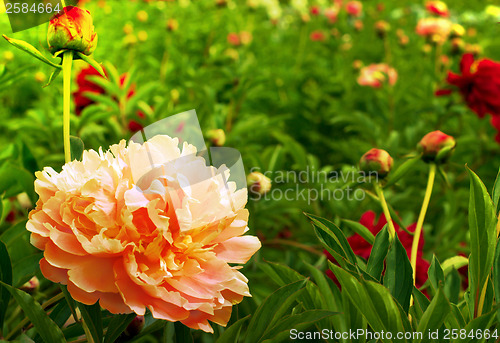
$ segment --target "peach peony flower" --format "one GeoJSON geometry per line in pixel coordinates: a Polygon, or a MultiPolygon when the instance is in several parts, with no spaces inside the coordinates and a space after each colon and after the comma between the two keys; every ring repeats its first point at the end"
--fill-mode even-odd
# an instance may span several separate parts
{"type": "Polygon", "coordinates": [[[391,86],[395,84],[398,76],[396,70],[386,64],[372,64],[362,68],[359,76],[357,80],[358,84],[362,86],[369,86],[375,88],[381,87],[384,82],[388,82],[391,86]]]}
{"type": "Polygon", "coordinates": [[[101,306],[113,313],[133,312],[143,316],[147,307],[155,318],[180,322],[192,328],[213,332],[208,320],[225,326],[230,318],[232,306],[250,294],[245,276],[238,271],[241,267],[229,265],[246,263],[261,245],[257,237],[242,235],[247,231],[248,212],[244,207],[247,200],[247,189],[236,190],[234,182],[224,182],[222,176],[228,177],[229,171],[224,165],[218,169],[206,165],[205,160],[197,155],[196,147],[185,142],[179,149],[178,139],[159,134],[143,144],[131,143],[127,147],[124,140],[110,147],[110,151],[84,151],[83,160],[67,163],[59,173],[49,167],[36,174],[35,189],[39,196],[36,208],[30,213],[27,229],[32,232],[31,243],[45,253],[40,263],[41,271],[47,279],[65,284],[74,299],[86,304],[92,304],[99,300],[101,306]]]}
{"type": "Polygon", "coordinates": [[[450,20],[443,18],[424,18],[419,20],[416,29],[416,33],[429,39],[435,43],[444,43],[450,34],[452,29],[453,24],[450,20]]]}

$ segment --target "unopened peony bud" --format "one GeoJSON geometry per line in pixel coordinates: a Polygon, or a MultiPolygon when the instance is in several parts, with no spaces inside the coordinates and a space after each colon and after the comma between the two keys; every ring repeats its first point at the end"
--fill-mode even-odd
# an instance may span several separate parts
{"type": "Polygon", "coordinates": [[[53,54],[61,50],[73,50],[88,55],[92,54],[97,45],[97,35],[94,31],[93,21],[89,11],[77,7],[67,6],[64,11],[57,14],[50,20],[47,37],[49,47],[49,51],[53,54]]]}
{"type": "Polygon", "coordinates": [[[418,148],[422,155],[422,159],[426,162],[443,162],[447,160],[451,155],[456,145],[456,142],[454,138],[438,130],[429,133],[424,136],[418,144],[418,148]]]}
{"type": "Polygon", "coordinates": [[[224,130],[220,129],[214,129],[208,131],[206,137],[210,140],[213,145],[218,146],[222,146],[224,145],[226,140],[226,136],[224,130]]]}
{"type": "Polygon", "coordinates": [[[367,152],[361,157],[359,165],[361,170],[365,172],[376,172],[379,178],[383,178],[391,171],[393,164],[393,159],[386,150],[379,149],[373,148],[367,152]]]}
{"type": "Polygon", "coordinates": [[[453,38],[451,41],[451,47],[450,49],[452,54],[462,54],[465,49],[465,43],[463,39],[461,38],[453,38]]]}
{"type": "Polygon", "coordinates": [[[35,276],[33,276],[30,280],[22,285],[19,289],[30,294],[31,294],[35,293],[38,289],[40,284],[38,278],[35,276]]]}
{"type": "Polygon", "coordinates": [[[254,194],[260,194],[262,195],[266,193],[271,189],[272,183],[270,179],[261,173],[259,172],[251,172],[247,177],[247,182],[250,192],[254,194]]]}
{"type": "Polygon", "coordinates": [[[138,335],[142,330],[144,326],[145,322],[144,316],[136,316],[128,326],[124,332],[124,334],[128,337],[134,337],[138,335]]]}
{"type": "Polygon", "coordinates": [[[390,24],[387,22],[382,20],[375,22],[375,30],[378,36],[382,38],[386,36],[387,32],[389,32],[390,28],[390,24]]]}
{"type": "Polygon", "coordinates": [[[177,30],[179,25],[177,20],[173,18],[170,18],[167,22],[167,30],[171,31],[175,31],[177,30]]]}

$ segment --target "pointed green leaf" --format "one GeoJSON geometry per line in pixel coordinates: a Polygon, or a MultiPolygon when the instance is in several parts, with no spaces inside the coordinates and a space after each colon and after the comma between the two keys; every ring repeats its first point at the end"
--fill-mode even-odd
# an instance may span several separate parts
{"type": "MultiPolygon", "coordinates": [[[[403,321],[409,321],[407,317],[401,315],[399,308],[397,304],[387,288],[377,283],[370,281],[359,280],[348,272],[335,265],[331,264],[330,266],[342,286],[342,292],[347,294],[352,302],[358,309],[366,319],[373,330],[379,332],[383,331],[398,332],[405,332],[405,328],[409,327],[409,323],[403,323],[403,321]]],[[[382,342],[392,342],[388,338],[382,342]]]]}
{"type": "Polygon", "coordinates": [[[134,312],[129,314],[122,314],[114,315],[109,323],[108,328],[106,334],[104,338],[104,343],[113,343],[122,333],[128,326],[137,315],[134,312]]]}
{"type": "Polygon", "coordinates": [[[444,274],[444,276],[446,276],[454,269],[459,269],[464,266],[468,266],[468,258],[464,256],[455,256],[447,259],[442,263],[441,264],[444,274]]]}
{"type": "Polygon", "coordinates": [[[386,269],[384,277],[384,285],[388,288],[395,299],[397,300],[407,314],[409,309],[409,305],[413,287],[413,271],[406,250],[401,243],[397,235],[396,235],[388,251],[386,262],[386,269]]]}
{"type": "Polygon", "coordinates": [[[439,285],[440,283],[444,285],[444,273],[438,260],[435,255],[434,255],[430,266],[428,270],[428,277],[434,290],[436,291],[439,289],[439,285]]]}
{"type": "MultiPolygon", "coordinates": [[[[422,317],[417,328],[416,332],[426,333],[430,331],[434,331],[440,328],[443,323],[450,312],[451,308],[450,304],[443,291],[442,288],[439,288],[437,293],[427,308],[422,317]]],[[[415,343],[426,342],[432,342],[427,334],[425,334],[421,337],[415,338],[413,342],[415,343]]]]}
{"type": "MultiPolygon", "coordinates": [[[[262,337],[262,342],[271,343],[276,343],[290,340],[290,330],[293,329],[301,331],[309,327],[314,323],[322,319],[337,314],[334,312],[323,310],[309,310],[298,314],[286,316],[276,323],[276,325],[269,329],[266,333],[264,337],[262,337]]],[[[249,335],[253,334],[250,330],[249,335]]]]}
{"type": "Polygon", "coordinates": [[[231,343],[238,342],[239,340],[239,335],[241,328],[245,322],[249,319],[251,315],[249,315],[245,317],[240,319],[226,329],[222,335],[217,339],[216,343],[231,343]]]}
{"type": "Polygon", "coordinates": [[[29,319],[45,342],[58,343],[65,343],[66,341],[60,328],[50,319],[41,306],[32,296],[5,283],[0,282],[0,284],[8,290],[29,319]]]}
{"type": "Polygon", "coordinates": [[[86,62],[99,72],[102,77],[106,79],[107,79],[107,77],[101,65],[91,57],[81,53],[82,52],[77,52],[77,54],[80,58],[86,62]]]}
{"type": "Polygon", "coordinates": [[[51,74],[47,83],[47,84],[44,85],[43,88],[48,87],[58,76],[61,73],[62,69],[55,69],[51,74]]]}
{"type": "Polygon", "coordinates": [[[98,302],[94,303],[96,304],[90,305],[86,305],[81,303],[77,303],[77,305],[80,310],[82,317],[85,322],[94,341],[95,342],[102,342],[103,336],[103,328],[102,323],[101,308],[98,302]]]}
{"type": "Polygon", "coordinates": [[[358,222],[353,221],[345,219],[341,221],[349,228],[353,231],[358,234],[370,244],[373,245],[375,240],[375,236],[371,233],[369,229],[368,229],[363,225],[358,222]]]}
{"type": "Polygon", "coordinates": [[[298,292],[302,290],[307,284],[307,279],[303,280],[297,281],[280,288],[267,297],[257,309],[250,322],[248,328],[249,335],[247,335],[245,342],[248,343],[253,343],[258,342],[267,329],[283,316],[289,308],[292,302],[294,302],[298,295],[298,292]]]}
{"type": "Polygon", "coordinates": [[[387,225],[385,225],[383,229],[376,235],[374,243],[367,263],[367,267],[366,272],[371,275],[377,280],[380,281],[384,267],[384,261],[388,253],[390,243],[389,242],[389,235],[387,229],[387,225]]]}
{"type": "Polygon", "coordinates": [[[492,192],[492,198],[495,210],[495,214],[496,212],[498,215],[499,210],[500,200],[500,168],[496,178],[492,192]]]}
{"type": "MultiPolygon", "coordinates": [[[[311,219],[314,226],[317,230],[315,230],[319,239],[323,244],[329,251],[333,250],[337,254],[354,265],[358,264],[354,253],[342,231],[333,223],[323,218],[310,214],[305,213],[305,215],[311,219]]],[[[337,261],[340,263],[342,261],[337,261]]]]}
{"type": "MultiPolygon", "coordinates": [[[[478,309],[478,302],[482,291],[485,286],[493,264],[496,244],[496,229],[497,219],[493,204],[485,186],[476,174],[471,169],[467,168],[470,178],[469,224],[471,247],[471,252],[469,260],[469,274],[471,294],[474,301],[474,314],[478,309]]],[[[481,316],[481,313],[476,314],[481,316]]]]}
{"type": "MultiPolygon", "coordinates": [[[[481,316],[474,319],[467,324],[464,329],[468,333],[472,332],[476,333],[479,330],[484,330],[491,327],[494,320],[497,309],[495,309],[481,316]]],[[[469,336],[463,339],[460,338],[455,341],[457,343],[466,343],[471,342],[476,343],[480,343],[485,341],[484,334],[482,339],[478,339],[475,337],[469,336]]],[[[491,334],[495,330],[499,329],[492,329],[491,334]]],[[[496,338],[494,341],[496,342],[496,338]]],[[[498,330],[497,333],[498,335],[498,330]]]]}
{"type": "Polygon", "coordinates": [[[35,47],[24,41],[11,38],[10,38],[5,35],[2,36],[10,43],[10,44],[19,49],[26,52],[34,57],[47,64],[57,69],[62,69],[61,65],[56,64],[48,59],[38,51],[35,47]]]}

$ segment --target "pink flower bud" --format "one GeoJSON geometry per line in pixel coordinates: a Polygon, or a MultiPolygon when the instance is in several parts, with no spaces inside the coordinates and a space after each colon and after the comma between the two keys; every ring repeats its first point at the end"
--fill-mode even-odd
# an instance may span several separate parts
{"type": "Polygon", "coordinates": [[[438,130],[429,133],[424,136],[418,144],[419,151],[421,151],[423,160],[427,162],[444,162],[452,153],[456,145],[456,142],[454,138],[438,130]]]}
{"type": "Polygon", "coordinates": [[[247,182],[250,192],[251,193],[256,194],[260,194],[262,195],[266,193],[271,189],[272,183],[270,179],[260,172],[251,172],[247,177],[247,182]]]}
{"type": "Polygon", "coordinates": [[[93,21],[89,11],[77,7],[67,6],[64,11],[57,14],[50,20],[47,37],[49,47],[49,51],[53,54],[63,49],[73,50],[88,55],[92,54],[96,47],[97,43],[97,35],[94,31],[93,21]]]}
{"type": "Polygon", "coordinates": [[[361,170],[367,172],[377,172],[379,177],[379,178],[383,178],[389,173],[392,168],[393,164],[393,159],[386,150],[379,149],[373,148],[367,152],[361,157],[359,165],[361,170]]]}

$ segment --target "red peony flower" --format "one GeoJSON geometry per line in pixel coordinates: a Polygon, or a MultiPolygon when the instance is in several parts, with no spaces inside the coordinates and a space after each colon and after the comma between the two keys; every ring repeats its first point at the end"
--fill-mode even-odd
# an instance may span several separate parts
{"type": "MultiPolygon", "coordinates": [[[[421,287],[426,281],[428,277],[427,272],[430,265],[429,262],[423,259],[423,253],[422,253],[424,242],[422,235],[419,243],[417,257],[416,286],[421,287]]],[[[382,214],[376,223],[376,214],[372,211],[367,211],[361,216],[360,223],[364,226],[369,229],[372,234],[375,235],[382,230],[382,229],[387,223],[384,215],[382,214]]],[[[355,254],[367,260],[368,260],[373,246],[358,234],[355,234],[347,239],[355,254]]],[[[403,246],[406,250],[410,259],[413,236],[407,233],[394,223],[397,235],[403,246]]],[[[408,231],[413,232],[416,227],[416,222],[407,228],[408,231]]],[[[328,259],[334,263],[336,262],[333,257],[326,252],[328,259]]],[[[327,271],[328,276],[334,280],[333,273],[327,271]]]]}
{"type": "Polygon", "coordinates": [[[349,15],[355,17],[359,17],[362,13],[362,11],[363,7],[361,2],[359,1],[348,1],[350,2],[346,3],[346,10],[349,15]]]}
{"type": "Polygon", "coordinates": [[[90,81],[87,77],[94,76],[100,76],[99,72],[91,66],[81,70],[77,76],[76,81],[78,86],[78,90],[73,93],[75,103],[76,107],[75,111],[78,116],[80,115],[84,108],[94,103],[91,99],[88,98],[83,95],[84,92],[91,92],[99,94],[104,94],[105,90],[96,84],[90,81]]]}
{"type": "Polygon", "coordinates": [[[318,16],[321,12],[321,8],[320,10],[319,6],[312,6],[310,9],[310,11],[311,15],[316,16],[318,16]]]}
{"type": "Polygon", "coordinates": [[[313,31],[310,35],[310,39],[313,41],[325,41],[326,37],[326,36],[323,31],[317,30],[315,31],[313,31]]]}
{"type": "MultiPolygon", "coordinates": [[[[493,116],[500,115],[500,63],[487,59],[482,59],[475,62],[472,54],[467,53],[463,55],[460,63],[461,75],[449,71],[447,81],[451,85],[457,87],[462,95],[468,106],[482,119],[487,112],[493,116]]],[[[451,90],[444,89],[436,92],[436,95],[445,95],[451,93],[451,90]]],[[[495,119],[496,123],[499,120],[495,119]]]]}

